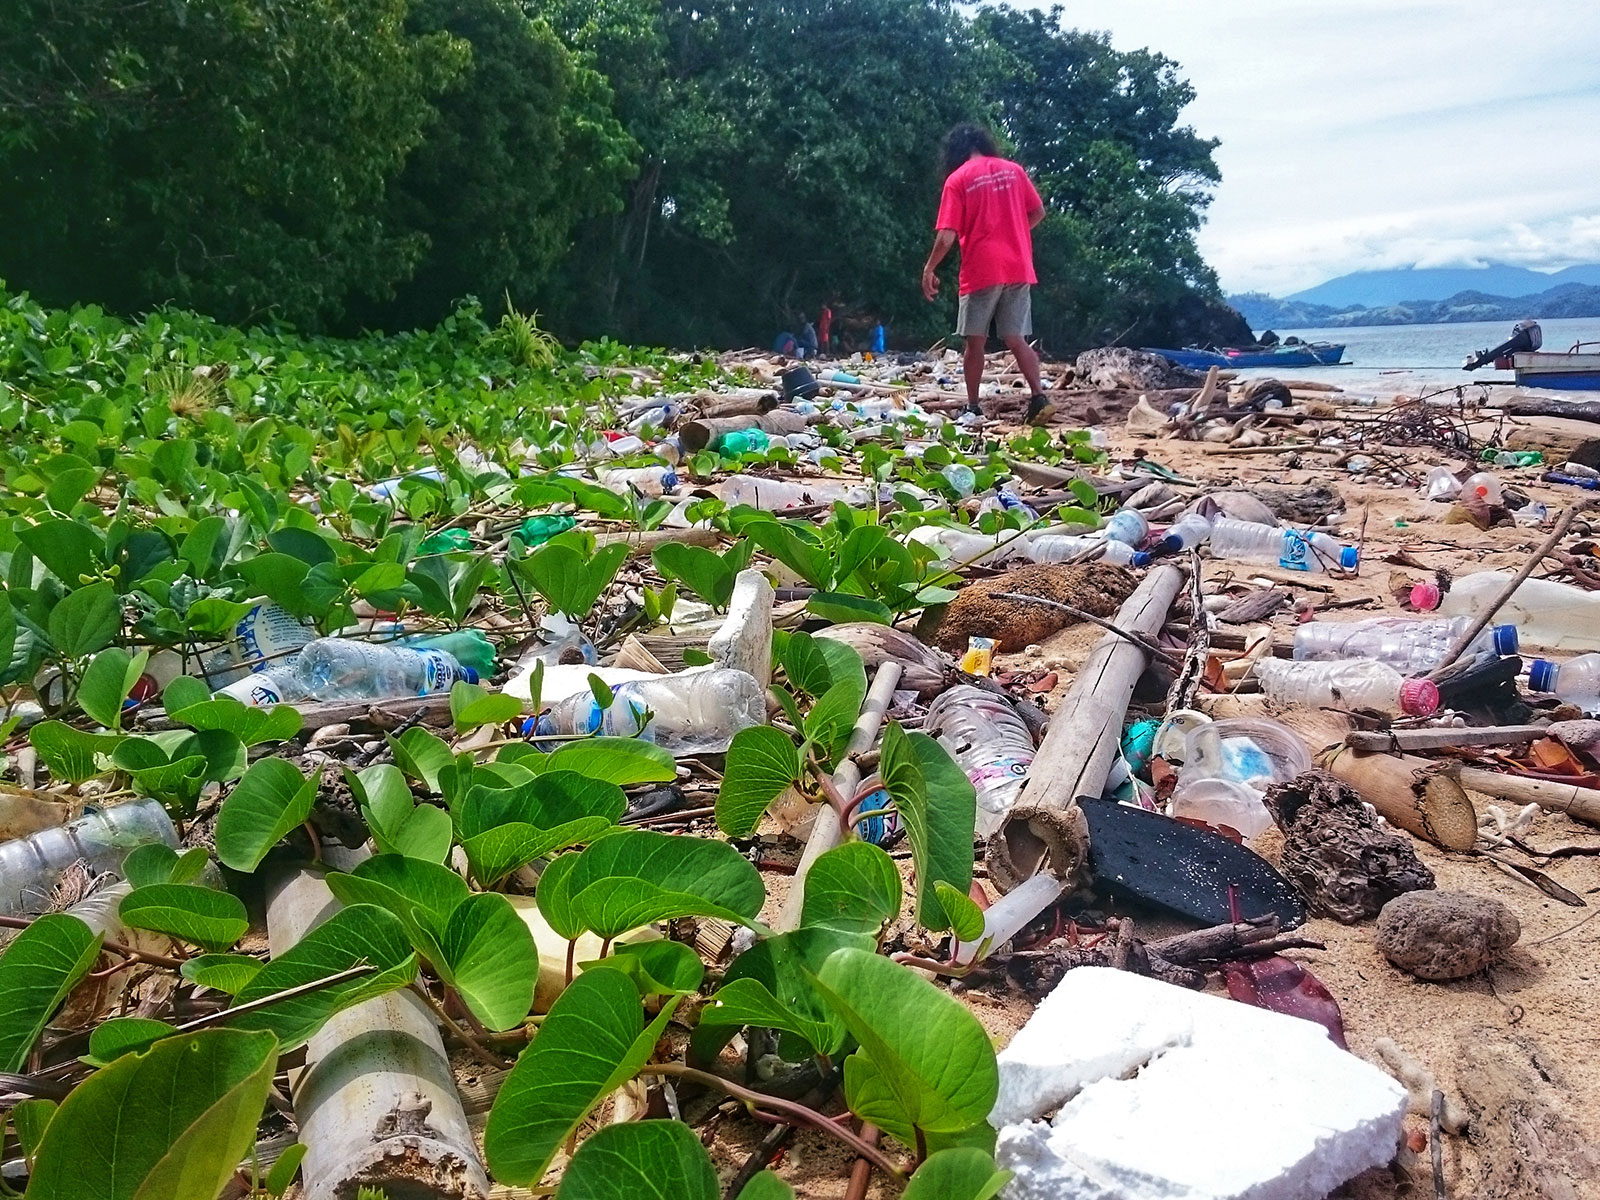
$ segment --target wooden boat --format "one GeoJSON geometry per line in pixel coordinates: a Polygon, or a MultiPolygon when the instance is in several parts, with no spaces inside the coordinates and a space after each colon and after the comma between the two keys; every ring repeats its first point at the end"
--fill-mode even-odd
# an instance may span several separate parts
{"type": "Polygon", "coordinates": [[[1145,348],[1148,352],[1161,355],[1180,366],[1203,370],[1213,365],[1231,369],[1254,368],[1285,368],[1336,365],[1341,362],[1346,345],[1320,342],[1277,346],[1265,348],[1210,348],[1188,347],[1183,349],[1145,348]]]}
{"type": "Polygon", "coordinates": [[[1532,351],[1512,353],[1509,366],[1514,370],[1517,384],[1523,387],[1581,391],[1600,391],[1600,341],[1577,343],[1566,353],[1532,351]],[[1583,347],[1593,347],[1587,352],[1583,347]]]}

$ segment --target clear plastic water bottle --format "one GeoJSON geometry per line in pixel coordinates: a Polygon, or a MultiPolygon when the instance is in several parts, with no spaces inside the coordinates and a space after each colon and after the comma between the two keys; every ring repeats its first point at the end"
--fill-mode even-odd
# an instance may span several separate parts
{"type": "Polygon", "coordinates": [[[1167,557],[1201,545],[1210,539],[1212,522],[1198,513],[1187,513],[1171,526],[1150,550],[1152,557],[1167,557]]]}
{"type": "Polygon", "coordinates": [[[1348,709],[1368,708],[1396,714],[1427,717],[1438,709],[1440,698],[1436,685],[1425,679],[1405,678],[1389,664],[1367,660],[1298,661],[1268,658],[1258,662],[1253,670],[1267,698],[1279,704],[1313,709],[1326,706],[1348,709]]]}
{"type": "MultiPolygon", "coordinates": [[[[1406,675],[1427,671],[1440,664],[1457,639],[1472,623],[1470,616],[1444,619],[1382,618],[1352,622],[1309,622],[1298,627],[1294,639],[1294,658],[1300,660],[1370,659],[1386,663],[1406,675]]],[[[1468,656],[1487,650],[1502,655],[1518,653],[1517,628],[1513,625],[1497,625],[1484,629],[1465,650],[1468,656]]]]}
{"type": "Polygon", "coordinates": [[[669,491],[675,491],[679,482],[677,474],[670,466],[651,466],[649,467],[605,469],[597,471],[597,478],[603,487],[622,494],[633,492],[646,497],[658,497],[669,491]]]}
{"type": "Polygon", "coordinates": [[[83,859],[96,874],[117,870],[128,852],[140,845],[160,842],[176,850],[179,842],[174,826],[158,800],[142,799],[93,812],[63,827],[41,831],[30,836],[0,843],[0,914],[38,913],[48,906],[53,889],[62,872],[73,863],[83,859]]]}
{"type": "Polygon", "coordinates": [[[1330,566],[1354,570],[1359,561],[1358,551],[1325,533],[1264,525],[1219,517],[1212,524],[1208,547],[1212,555],[1221,559],[1272,564],[1284,569],[1318,573],[1326,572],[1330,566]]]}
{"type": "Polygon", "coordinates": [[[820,481],[815,483],[768,479],[747,475],[738,475],[724,481],[720,489],[721,498],[727,506],[747,505],[766,511],[775,511],[818,504],[830,504],[837,500],[844,500],[855,507],[871,502],[871,491],[864,487],[848,487],[839,483],[820,481]]]}
{"type": "Polygon", "coordinates": [[[1047,534],[1030,539],[1018,556],[1036,563],[1055,563],[1068,561],[1092,549],[1103,548],[1103,561],[1122,566],[1143,566],[1149,562],[1150,556],[1123,542],[1091,537],[1083,537],[1061,534],[1047,534]]]}
{"type": "Polygon", "coordinates": [[[1583,654],[1562,664],[1540,658],[1533,660],[1529,670],[1529,686],[1532,691],[1554,694],[1563,701],[1578,706],[1591,713],[1600,710],[1600,653],[1583,654]]]}
{"type": "Polygon", "coordinates": [[[1491,505],[1499,505],[1503,498],[1502,484],[1491,472],[1478,472],[1469,476],[1461,485],[1461,495],[1468,497],[1475,497],[1491,505]]]}
{"type": "Polygon", "coordinates": [[[295,703],[310,698],[291,669],[279,669],[256,672],[215,691],[215,696],[232,698],[250,707],[269,707],[282,703],[295,703]]]}
{"type": "Polygon", "coordinates": [[[1115,513],[1107,522],[1103,531],[1105,538],[1134,547],[1140,546],[1149,534],[1150,524],[1143,514],[1134,509],[1124,508],[1115,513]]]}
{"type": "Polygon", "coordinates": [[[907,539],[933,548],[937,553],[935,561],[944,564],[992,565],[1020,555],[1026,556],[1027,536],[1016,530],[1005,530],[992,535],[972,530],[926,524],[913,529],[907,539]]]}
{"type": "Polygon", "coordinates": [[[985,838],[997,830],[1022,790],[1035,755],[1034,742],[1025,723],[1005,700],[973,685],[958,685],[942,693],[929,708],[923,730],[941,742],[970,778],[977,792],[976,834],[985,838]]]}
{"type": "MultiPolygon", "coordinates": [[[[1581,651],[1600,649],[1600,594],[1551,579],[1529,578],[1520,583],[1495,615],[1518,626],[1520,641],[1554,649],[1581,651]]],[[[1497,601],[1512,577],[1511,571],[1488,571],[1457,577],[1436,607],[1441,616],[1474,615],[1497,601]]]]}
{"type": "Polygon", "coordinates": [[[292,665],[294,655],[318,635],[313,624],[301,620],[276,604],[267,603],[254,606],[235,625],[232,639],[220,646],[205,659],[204,671],[212,687],[219,687],[239,681],[251,673],[270,669],[285,670],[292,665]]]}
{"type": "Polygon", "coordinates": [[[301,652],[290,674],[306,696],[320,701],[371,700],[419,696],[448,692],[456,681],[477,682],[479,674],[443,650],[408,648],[326,637],[309,643],[301,652]]]}
{"type": "Polygon", "coordinates": [[[737,731],[766,721],[765,689],[746,671],[723,668],[628,682],[614,686],[612,704],[604,709],[590,692],[579,692],[555,703],[535,724],[536,733],[544,736],[601,734],[607,736],[643,738],[678,756],[725,751],[737,731]]]}
{"type": "Polygon", "coordinates": [[[971,496],[976,488],[976,475],[971,467],[960,463],[951,463],[944,467],[940,473],[958,495],[963,498],[971,496]]]}

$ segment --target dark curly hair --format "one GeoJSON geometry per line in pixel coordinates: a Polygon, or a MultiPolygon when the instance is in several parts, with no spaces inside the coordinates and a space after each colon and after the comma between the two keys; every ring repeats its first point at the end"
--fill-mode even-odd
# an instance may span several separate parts
{"type": "Polygon", "coordinates": [[[945,137],[942,150],[942,163],[945,174],[951,173],[963,164],[974,152],[987,156],[997,156],[998,152],[994,137],[986,127],[976,123],[964,122],[953,127],[945,137]]]}

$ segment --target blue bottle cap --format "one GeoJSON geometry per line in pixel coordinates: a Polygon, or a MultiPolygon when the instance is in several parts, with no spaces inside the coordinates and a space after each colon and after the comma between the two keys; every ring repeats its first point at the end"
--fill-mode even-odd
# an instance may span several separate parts
{"type": "Polygon", "coordinates": [[[1506,624],[1494,626],[1493,633],[1493,642],[1496,653],[1503,655],[1514,655],[1518,652],[1519,640],[1516,625],[1506,624]]]}
{"type": "Polygon", "coordinates": [[[1535,659],[1529,667],[1529,685],[1531,690],[1538,692],[1552,692],[1558,667],[1556,663],[1542,659],[1535,659]]]}
{"type": "Polygon", "coordinates": [[[673,490],[677,488],[679,484],[679,479],[675,471],[669,469],[662,475],[662,485],[665,490],[673,490]]]}
{"type": "Polygon", "coordinates": [[[1137,551],[1133,555],[1130,561],[1132,566],[1140,568],[1148,566],[1153,559],[1152,553],[1145,551],[1137,551]]]}
{"type": "Polygon", "coordinates": [[[465,682],[476,685],[479,681],[479,673],[473,668],[463,665],[461,668],[465,682]]]}
{"type": "Polygon", "coordinates": [[[1359,563],[1359,550],[1351,545],[1341,548],[1340,555],[1340,566],[1345,569],[1355,569],[1359,563]]]}

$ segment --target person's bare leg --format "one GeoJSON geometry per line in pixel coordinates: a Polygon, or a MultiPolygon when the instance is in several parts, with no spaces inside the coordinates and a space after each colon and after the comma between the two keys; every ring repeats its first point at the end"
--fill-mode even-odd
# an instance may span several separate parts
{"type": "Polygon", "coordinates": [[[1031,396],[1043,394],[1040,373],[1040,361],[1037,354],[1022,335],[1010,335],[1005,338],[1005,343],[1014,356],[1018,367],[1029,387],[1031,396]]]}
{"type": "Polygon", "coordinates": [[[969,408],[979,409],[979,393],[986,365],[985,354],[986,337],[982,335],[970,335],[965,338],[963,361],[964,378],[969,408]]]}

